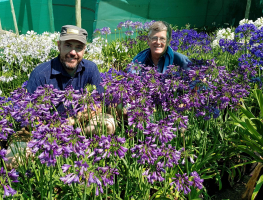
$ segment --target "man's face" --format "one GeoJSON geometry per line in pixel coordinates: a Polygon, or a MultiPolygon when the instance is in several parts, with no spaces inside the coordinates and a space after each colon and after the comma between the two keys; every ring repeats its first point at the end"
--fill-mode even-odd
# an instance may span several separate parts
{"type": "Polygon", "coordinates": [[[152,31],[148,39],[148,44],[150,48],[152,56],[157,57],[158,57],[162,56],[165,52],[169,43],[169,41],[167,41],[167,31],[152,31]]]}
{"type": "Polygon", "coordinates": [[[85,50],[85,44],[82,43],[76,40],[68,40],[66,41],[58,41],[58,48],[60,52],[60,60],[63,65],[65,68],[65,69],[70,71],[75,70],[77,66],[81,61],[83,57],[85,50]]]}

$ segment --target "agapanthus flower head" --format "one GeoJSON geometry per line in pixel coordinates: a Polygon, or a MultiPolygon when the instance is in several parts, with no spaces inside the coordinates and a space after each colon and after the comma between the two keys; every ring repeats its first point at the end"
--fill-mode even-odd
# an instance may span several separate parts
{"type": "Polygon", "coordinates": [[[2,140],[6,141],[8,137],[9,136],[10,136],[15,132],[12,128],[12,124],[8,121],[6,119],[2,119],[1,121],[0,119],[0,140],[2,140]]]}
{"type": "MultiPolygon", "coordinates": [[[[4,177],[3,178],[3,180],[7,180],[8,177],[11,181],[12,179],[12,182],[16,183],[19,182],[18,177],[19,177],[19,173],[14,169],[13,168],[10,172],[6,173],[5,169],[2,167],[1,166],[0,172],[0,176],[4,177]]],[[[0,184],[1,186],[1,181],[0,184]]]]}
{"type": "Polygon", "coordinates": [[[195,30],[191,29],[186,29],[182,30],[172,31],[172,39],[170,43],[172,49],[176,50],[179,48],[186,50],[191,49],[192,51],[199,52],[201,47],[203,51],[209,51],[211,50],[211,46],[210,45],[211,41],[210,36],[209,36],[205,33],[199,33],[195,30]]]}
{"type": "Polygon", "coordinates": [[[63,164],[65,165],[61,166],[63,172],[65,173],[71,166],[72,165],[67,164],[63,164]]]}
{"type": "Polygon", "coordinates": [[[190,173],[191,177],[190,180],[191,178],[193,182],[193,186],[199,188],[197,189],[201,189],[205,186],[203,186],[204,179],[201,179],[197,172],[195,171],[190,173]]]}
{"type": "Polygon", "coordinates": [[[132,154],[131,156],[134,158],[138,158],[137,162],[141,164],[143,164],[147,163],[151,165],[153,165],[158,158],[161,152],[160,151],[160,150],[155,143],[155,138],[150,137],[146,137],[145,140],[146,141],[139,141],[140,143],[132,148],[130,150],[132,154]]]}
{"type": "Polygon", "coordinates": [[[258,46],[256,45],[262,44],[263,40],[263,28],[262,30],[258,29],[260,30],[257,30],[253,32],[252,33],[249,43],[251,46],[256,47],[258,46]]]}
{"type": "Polygon", "coordinates": [[[96,196],[100,195],[99,194],[99,192],[98,188],[100,188],[100,192],[103,193],[102,183],[101,182],[94,174],[94,172],[90,172],[89,175],[88,180],[88,184],[86,185],[90,186],[91,184],[95,184],[96,186],[96,196]]]}
{"type": "Polygon", "coordinates": [[[189,178],[186,173],[182,175],[180,174],[175,174],[176,177],[171,179],[174,181],[170,183],[170,185],[174,185],[175,186],[175,190],[177,190],[179,192],[183,192],[184,196],[185,195],[191,192],[191,189],[190,188],[193,184],[193,182],[189,180],[189,178]]]}
{"type": "Polygon", "coordinates": [[[4,198],[9,196],[13,196],[17,193],[16,190],[15,190],[8,185],[7,186],[3,185],[4,193],[3,199],[4,198]]]}
{"type": "Polygon", "coordinates": [[[22,85],[22,86],[20,87],[25,88],[28,82],[29,81],[25,81],[22,85]]]}
{"type": "Polygon", "coordinates": [[[104,166],[106,167],[98,167],[97,170],[98,171],[101,178],[103,182],[103,185],[106,186],[109,184],[109,185],[113,185],[114,183],[114,177],[115,175],[119,175],[119,173],[117,168],[112,168],[108,166],[104,166]]]}
{"type": "Polygon", "coordinates": [[[129,29],[129,28],[132,24],[133,22],[130,20],[128,20],[124,22],[124,27],[129,29]]]}
{"type": "Polygon", "coordinates": [[[97,30],[96,28],[93,32],[93,34],[101,34],[101,30],[97,28],[97,30]]]}
{"type": "Polygon", "coordinates": [[[102,27],[104,28],[100,29],[101,35],[106,35],[111,34],[111,31],[109,27],[102,27]]]}
{"type": "Polygon", "coordinates": [[[121,30],[124,25],[124,22],[120,22],[117,26],[117,29],[120,30],[121,30]]]}
{"type": "Polygon", "coordinates": [[[242,39],[242,38],[247,37],[249,37],[252,33],[253,32],[257,30],[256,26],[253,24],[242,24],[244,25],[239,25],[235,30],[236,36],[242,39]]]}
{"type": "Polygon", "coordinates": [[[60,180],[64,182],[64,184],[72,185],[70,184],[75,183],[79,183],[79,176],[77,174],[71,173],[69,175],[68,173],[65,177],[61,177],[60,180]]]}
{"type": "Polygon", "coordinates": [[[176,137],[175,132],[177,129],[178,128],[174,128],[172,123],[167,123],[167,119],[163,120],[160,120],[158,124],[152,123],[147,124],[147,125],[143,133],[147,135],[151,135],[157,138],[161,143],[165,143],[169,142],[174,138],[176,137]]]}
{"type": "Polygon", "coordinates": [[[131,36],[135,33],[134,32],[133,30],[127,30],[126,32],[125,30],[125,35],[130,36],[131,36]]]}
{"type": "Polygon", "coordinates": [[[147,31],[151,25],[156,21],[154,20],[153,20],[149,22],[145,22],[143,26],[143,30],[144,29],[147,31]]]}
{"type": "MultiPolygon", "coordinates": [[[[8,159],[4,156],[6,156],[7,150],[5,149],[0,149],[0,159],[4,159],[2,160],[7,161],[8,159]]],[[[0,160],[0,162],[1,162],[1,161],[0,160]]]]}
{"type": "Polygon", "coordinates": [[[144,26],[143,25],[141,22],[137,21],[135,22],[134,22],[130,25],[132,28],[133,29],[137,29],[135,30],[140,29],[144,26]]]}
{"type": "Polygon", "coordinates": [[[220,39],[219,44],[223,51],[224,52],[226,51],[233,55],[239,51],[241,47],[241,45],[234,40],[220,39]]]}

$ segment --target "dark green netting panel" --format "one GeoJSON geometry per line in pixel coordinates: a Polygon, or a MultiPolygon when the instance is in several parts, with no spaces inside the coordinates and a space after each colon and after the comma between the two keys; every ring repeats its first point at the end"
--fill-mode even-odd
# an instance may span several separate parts
{"type": "MultiPolygon", "coordinates": [[[[164,1],[156,0],[100,0],[97,16],[96,28],[101,28],[107,26],[114,30],[119,22],[128,20],[146,22],[144,21],[157,20],[164,20],[174,25],[181,27],[189,23],[193,27],[198,27],[211,26],[213,23],[222,25],[226,23],[230,25],[237,26],[239,21],[244,18],[247,0],[175,0],[166,0],[164,1]]],[[[255,20],[262,15],[262,11],[263,5],[258,1],[252,1],[250,12],[250,19],[255,20]]]]}
{"type": "MultiPolygon", "coordinates": [[[[60,32],[61,26],[68,24],[76,24],[75,17],[75,0],[53,0],[53,10],[54,18],[55,30],[60,32]]],[[[86,29],[88,33],[89,38],[90,40],[93,32],[93,24],[95,19],[96,5],[96,0],[86,0],[84,1],[82,0],[81,5],[81,6],[82,28],[86,29]]]]}
{"type": "MultiPolygon", "coordinates": [[[[48,7],[47,0],[36,0],[38,1],[32,0],[13,0],[14,7],[16,15],[16,17],[19,33],[25,33],[29,30],[33,30],[39,33],[50,30],[50,23],[48,11],[48,7]]],[[[10,3],[9,0],[0,0],[0,18],[3,31],[4,30],[13,30],[15,33],[15,29],[12,16],[10,3]]]]}
{"type": "MultiPolygon", "coordinates": [[[[222,25],[226,23],[230,25],[237,26],[239,21],[244,18],[247,0],[162,0],[164,1],[156,0],[82,0],[81,4],[82,26],[88,31],[90,40],[94,30],[97,28],[110,27],[113,33],[119,22],[128,20],[144,22],[154,20],[164,20],[179,27],[189,24],[193,27],[199,27],[210,26],[213,24],[222,25]]],[[[40,34],[46,31],[60,31],[61,26],[67,24],[75,24],[75,0],[55,0],[51,1],[47,0],[13,0],[14,8],[16,13],[16,17],[20,33],[25,33],[29,30],[33,30],[40,34]],[[49,9],[48,2],[51,2],[51,12],[49,9]]],[[[11,11],[10,0],[0,0],[0,19],[3,30],[15,30],[11,11]]],[[[262,16],[263,4],[263,0],[258,0],[251,3],[250,15],[249,19],[255,20],[262,16]]]]}
{"type": "MultiPolygon", "coordinates": [[[[42,33],[46,31],[52,31],[51,24],[52,24],[48,7],[48,0],[13,0],[14,8],[15,10],[18,27],[20,33],[25,33],[29,30],[33,30],[38,33],[42,33]]],[[[75,0],[52,0],[53,18],[53,23],[54,25],[53,30],[60,32],[61,26],[68,24],[75,24],[75,0]]],[[[82,1],[81,9],[82,19],[82,27],[86,29],[89,34],[89,38],[91,38],[95,16],[96,6],[96,0],[90,0],[86,1],[82,1]]],[[[0,18],[3,31],[4,30],[12,30],[15,32],[11,10],[11,8],[9,0],[0,0],[0,18]]]]}

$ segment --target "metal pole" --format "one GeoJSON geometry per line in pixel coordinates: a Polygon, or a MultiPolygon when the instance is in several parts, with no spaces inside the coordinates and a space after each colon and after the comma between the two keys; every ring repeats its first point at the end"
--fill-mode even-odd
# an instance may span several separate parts
{"type": "Polygon", "coordinates": [[[50,30],[52,33],[55,32],[54,23],[53,9],[52,0],[48,0],[48,8],[49,12],[50,24],[50,30]]]}
{"type": "Polygon", "coordinates": [[[76,22],[76,26],[81,27],[81,0],[75,0],[75,8],[76,22]]]}
{"type": "Polygon", "coordinates": [[[16,32],[16,34],[19,34],[17,24],[15,12],[13,4],[13,0],[10,0],[11,11],[12,13],[14,24],[16,32]]]}
{"type": "Polygon", "coordinates": [[[245,19],[249,19],[249,15],[251,3],[252,0],[247,0],[247,2],[245,14],[245,19]]]}

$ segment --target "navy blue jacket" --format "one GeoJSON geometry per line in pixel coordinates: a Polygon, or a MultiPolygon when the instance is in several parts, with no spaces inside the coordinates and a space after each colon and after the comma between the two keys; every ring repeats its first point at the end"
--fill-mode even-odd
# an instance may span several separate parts
{"type": "MultiPolygon", "coordinates": [[[[167,66],[172,65],[176,65],[180,66],[181,69],[188,69],[188,64],[192,63],[191,62],[188,58],[188,57],[184,55],[177,52],[173,51],[171,47],[168,46],[166,52],[161,57],[158,62],[158,66],[157,71],[160,73],[165,73],[166,69],[167,71],[167,66]]],[[[145,66],[149,66],[153,67],[155,65],[154,64],[151,58],[151,52],[150,48],[149,48],[142,51],[135,56],[132,62],[135,63],[136,61],[140,63],[140,64],[144,64],[145,66]]],[[[129,72],[135,73],[135,70],[130,69],[129,72]]]]}
{"type": "Polygon", "coordinates": [[[58,56],[50,61],[43,63],[37,66],[32,72],[29,79],[26,87],[28,92],[32,94],[36,90],[38,86],[43,86],[46,84],[51,84],[56,88],[60,90],[64,90],[67,86],[71,85],[76,90],[83,88],[88,84],[91,84],[96,86],[98,92],[102,93],[104,87],[100,86],[101,78],[99,71],[95,63],[91,61],[84,59],[80,62],[77,68],[75,75],[72,77],[67,73],[62,65],[58,56]]]}

